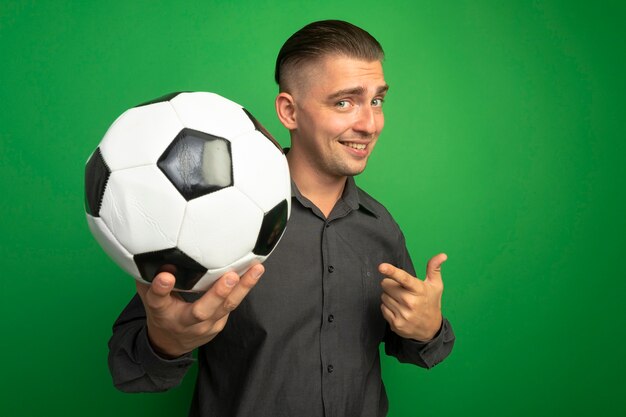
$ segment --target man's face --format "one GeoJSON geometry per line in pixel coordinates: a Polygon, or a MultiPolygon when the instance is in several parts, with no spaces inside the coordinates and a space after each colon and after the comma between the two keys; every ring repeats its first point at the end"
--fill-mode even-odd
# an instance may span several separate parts
{"type": "Polygon", "coordinates": [[[388,88],[385,82],[381,61],[368,61],[342,56],[332,55],[309,65],[302,74],[307,76],[294,90],[297,127],[293,132],[293,146],[299,146],[305,155],[310,166],[320,174],[334,178],[356,175],[364,171],[368,159],[384,126],[384,118],[382,106],[384,97],[388,88]]]}

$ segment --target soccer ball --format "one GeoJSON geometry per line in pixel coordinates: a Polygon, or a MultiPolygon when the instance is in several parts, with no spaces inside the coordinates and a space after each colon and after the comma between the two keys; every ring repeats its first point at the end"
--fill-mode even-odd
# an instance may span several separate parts
{"type": "Polygon", "coordinates": [[[85,204],[87,220],[91,232],[107,254],[125,271],[140,281],[149,283],[163,267],[176,275],[175,289],[181,291],[206,291],[217,278],[230,270],[243,274],[253,264],[263,262],[270,254],[284,233],[291,209],[291,184],[287,162],[281,147],[254,117],[241,106],[216,94],[204,92],[188,92],[171,94],[127,110],[113,123],[86,163],[85,178],[85,204]]]}

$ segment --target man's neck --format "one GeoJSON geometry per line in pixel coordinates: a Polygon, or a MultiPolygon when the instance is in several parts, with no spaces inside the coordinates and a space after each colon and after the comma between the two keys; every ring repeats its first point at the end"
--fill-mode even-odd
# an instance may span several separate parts
{"type": "Polygon", "coordinates": [[[297,156],[290,151],[287,155],[291,176],[301,194],[309,200],[326,216],[327,218],[341,196],[345,188],[347,177],[336,177],[324,175],[305,162],[298,160],[297,156]]]}

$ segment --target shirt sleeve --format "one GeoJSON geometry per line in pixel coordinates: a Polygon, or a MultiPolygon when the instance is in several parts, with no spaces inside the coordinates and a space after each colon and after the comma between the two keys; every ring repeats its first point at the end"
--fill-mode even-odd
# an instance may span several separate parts
{"type": "Polygon", "coordinates": [[[150,344],[147,334],[145,311],[141,299],[136,294],[114,323],[112,336],[109,341],[109,348],[108,363],[115,387],[124,392],[157,392],[167,390],[180,384],[187,371],[195,361],[190,353],[172,360],[165,359],[156,354],[150,344]]]}
{"type": "MultiPolygon", "coordinates": [[[[434,338],[427,342],[421,342],[416,340],[403,338],[392,331],[389,325],[387,324],[384,340],[386,354],[395,357],[401,362],[406,363],[411,363],[429,369],[441,362],[451,353],[455,340],[455,336],[451,325],[447,319],[443,317],[441,326],[434,338]]],[[[399,232],[396,265],[414,276],[416,276],[413,264],[407,249],[404,236],[398,226],[398,234],[399,232]]]]}

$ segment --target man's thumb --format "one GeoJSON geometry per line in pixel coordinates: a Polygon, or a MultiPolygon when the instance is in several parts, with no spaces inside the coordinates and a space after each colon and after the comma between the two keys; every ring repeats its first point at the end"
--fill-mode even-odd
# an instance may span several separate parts
{"type": "Polygon", "coordinates": [[[137,290],[146,308],[155,310],[159,310],[167,307],[171,301],[169,296],[175,284],[175,276],[168,272],[161,272],[155,276],[152,282],[149,286],[138,281],[136,282],[137,290]]]}
{"type": "Polygon", "coordinates": [[[425,281],[429,281],[433,283],[442,283],[441,269],[441,265],[447,260],[447,256],[445,253],[441,253],[431,258],[428,262],[425,281]]]}
{"type": "Polygon", "coordinates": [[[168,297],[175,284],[175,279],[174,275],[168,272],[161,272],[156,275],[152,282],[150,290],[155,296],[162,297],[168,297]]]}

